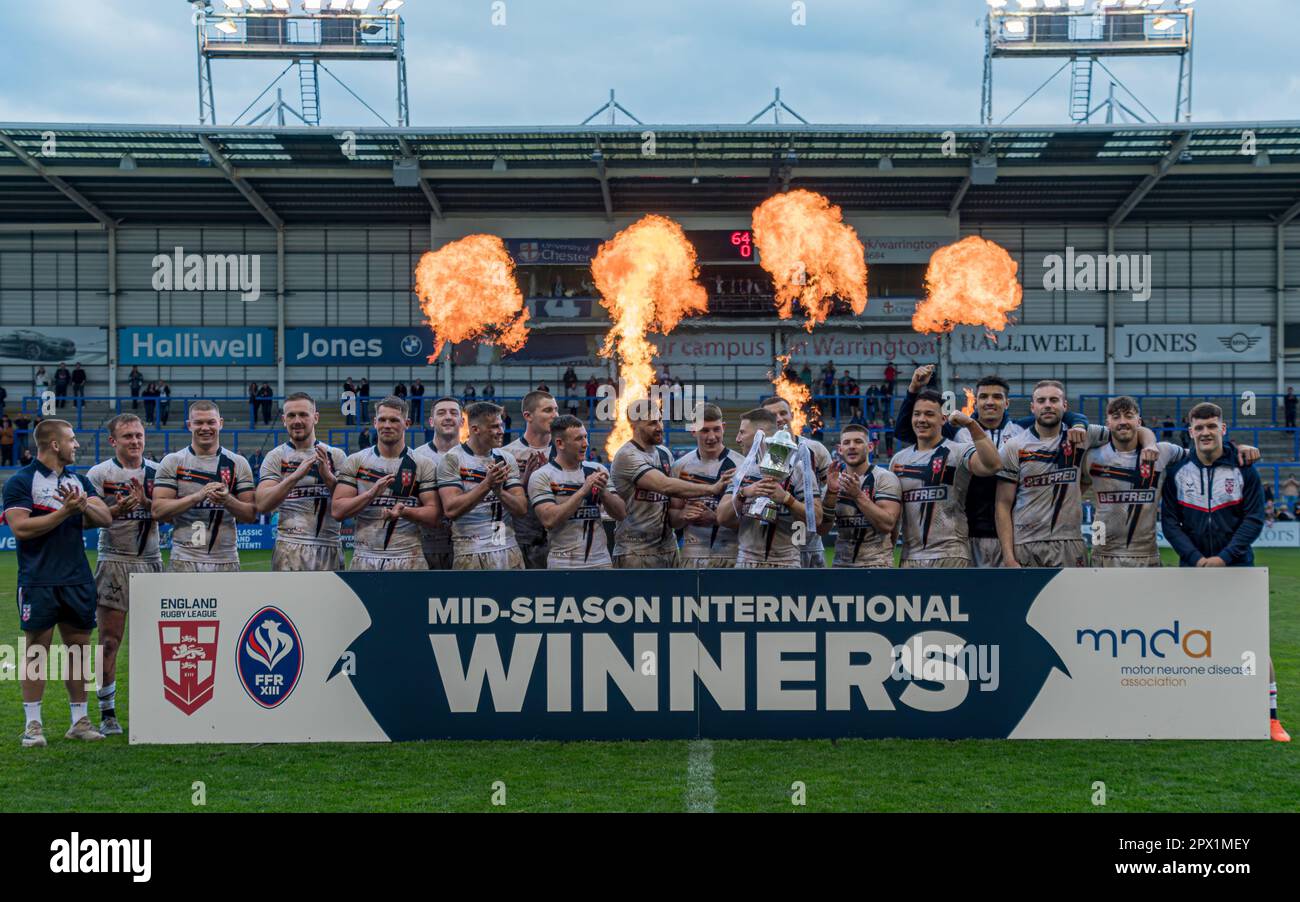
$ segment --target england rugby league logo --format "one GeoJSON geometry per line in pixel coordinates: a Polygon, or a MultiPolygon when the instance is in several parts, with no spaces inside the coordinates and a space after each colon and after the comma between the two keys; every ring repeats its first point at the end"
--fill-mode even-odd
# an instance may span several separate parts
{"type": "Polygon", "coordinates": [[[217,639],[220,623],[216,620],[191,620],[179,624],[163,622],[158,624],[163,671],[164,698],[188,716],[211,700],[215,684],[215,668],[217,653],[217,639]]]}
{"type": "Polygon", "coordinates": [[[289,617],[274,606],[266,606],[255,613],[245,625],[238,640],[237,669],[241,684],[251,699],[263,708],[272,709],[284,702],[292,692],[300,678],[303,664],[303,651],[300,635],[289,617]]]}

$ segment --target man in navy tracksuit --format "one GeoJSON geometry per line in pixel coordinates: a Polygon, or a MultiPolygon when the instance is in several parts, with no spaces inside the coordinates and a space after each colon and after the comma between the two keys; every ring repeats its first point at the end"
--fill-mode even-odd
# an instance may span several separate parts
{"type": "MultiPolygon", "coordinates": [[[[1236,448],[1224,440],[1226,428],[1220,407],[1211,403],[1200,403],[1188,413],[1189,431],[1195,450],[1167,471],[1163,488],[1161,518],[1164,535],[1178,553],[1182,567],[1254,566],[1252,545],[1263,529],[1265,504],[1260,477],[1251,467],[1239,466],[1236,448]]],[[[1273,740],[1291,741],[1277,718],[1276,679],[1270,658],[1270,729],[1273,740]]]]}

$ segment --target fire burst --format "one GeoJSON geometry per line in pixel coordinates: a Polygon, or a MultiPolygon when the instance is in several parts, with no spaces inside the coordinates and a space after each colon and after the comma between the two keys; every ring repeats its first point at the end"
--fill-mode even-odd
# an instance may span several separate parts
{"type": "Polygon", "coordinates": [[[1017,279],[1018,265],[1002,247],[978,236],[970,236],[958,242],[940,249],[932,256],[926,275],[927,297],[917,305],[913,318],[913,329],[922,333],[949,332],[959,324],[982,326],[990,330],[1002,331],[1008,324],[1008,315],[1022,304],[1023,290],[1017,279]]]}
{"type": "Polygon", "coordinates": [[[962,413],[968,416],[973,416],[976,406],[976,396],[969,387],[963,387],[967,404],[962,409],[962,413]]]}
{"type": "Polygon", "coordinates": [[[528,312],[514,273],[514,263],[499,236],[471,235],[423,255],[415,271],[415,289],[425,316],[435,335],[435,347],[427,362],[433,363],[447,342],[455,343],[475,339],[487,341],[510,351],[520,350],[528,338],[528,312]]]}
{"type": "Polygon", "coordinates": [[[812,403],[810,389],[801,381],[787,375],[791,357],[787,354],[777,356],[778,372],[774,375],[770,373],[776,395],[786,401],[791,411],[790,433],[794,436],[801,435],[805,426],[811,421],[815,427],[821,424],[822,420],[819,408],[812,403]]]}
{"type": "Polygon", "coordinates": [[[646,339],[647,332],[669,333],[684,317],[707,312],[707,293],[696,281],[698,274],[696,252],[677,223],[663,216],[649,214],[602,245],[592,264],[593,277],[603,305],[609,311],[613,324],[599,353],[605,357],[618,356],[621,389],[617,398],[617,419],[604,448],[609,459],[633,436],[627,412],[631,402],[646,399],[655,376],[653,361],[658,349],[646,339]]]}
{"type": "Polygon", "coordinates": [[[804,190],[793,190],[770,198],[754,210],[752,221],[754,240],[760,254],[760,263],[773,279],[778,316],[783,319],[791,319],[796,299],[808,316],[805,327],[810,333],[814,326],[825,321],[831,312],[833,297],[838,296],[849,302],[855,314],[861,314],[867,306],[867,271],[864,248],[854,229],[843,222],[841,210],[822,195],[804,190]]]}

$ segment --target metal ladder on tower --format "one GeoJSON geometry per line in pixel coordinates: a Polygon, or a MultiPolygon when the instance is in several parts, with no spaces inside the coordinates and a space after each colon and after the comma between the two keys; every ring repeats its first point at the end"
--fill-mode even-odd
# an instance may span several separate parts
{"type": "Polygon", "coordinates": [[[1088,122],[1091,106],[1091,94],[1094,59],[1090,56],[1074,57],[1071,61],[1070,115],[1072,123],[1081,124],[1088,122]]]}
{"type": "Polygon", "coordinates": [[[320,106],[317,64],[316,60],[299,60],[298,67],[300,84],[301,112],[304,120],[313,126],[318,126],[320,122],[320,106]]]}

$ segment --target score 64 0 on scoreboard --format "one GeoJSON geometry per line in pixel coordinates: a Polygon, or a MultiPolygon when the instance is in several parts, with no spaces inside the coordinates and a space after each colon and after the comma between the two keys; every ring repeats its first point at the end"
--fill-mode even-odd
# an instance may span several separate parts
{"type": "Polygon", "coordinates": [[[753,241],[752,231],[748,229],[723,229],[719,230],[686,230],[686,236],[695,248],[700,262],[711,263],[756,263],[760,260],[758,250],[753,241]]]}

